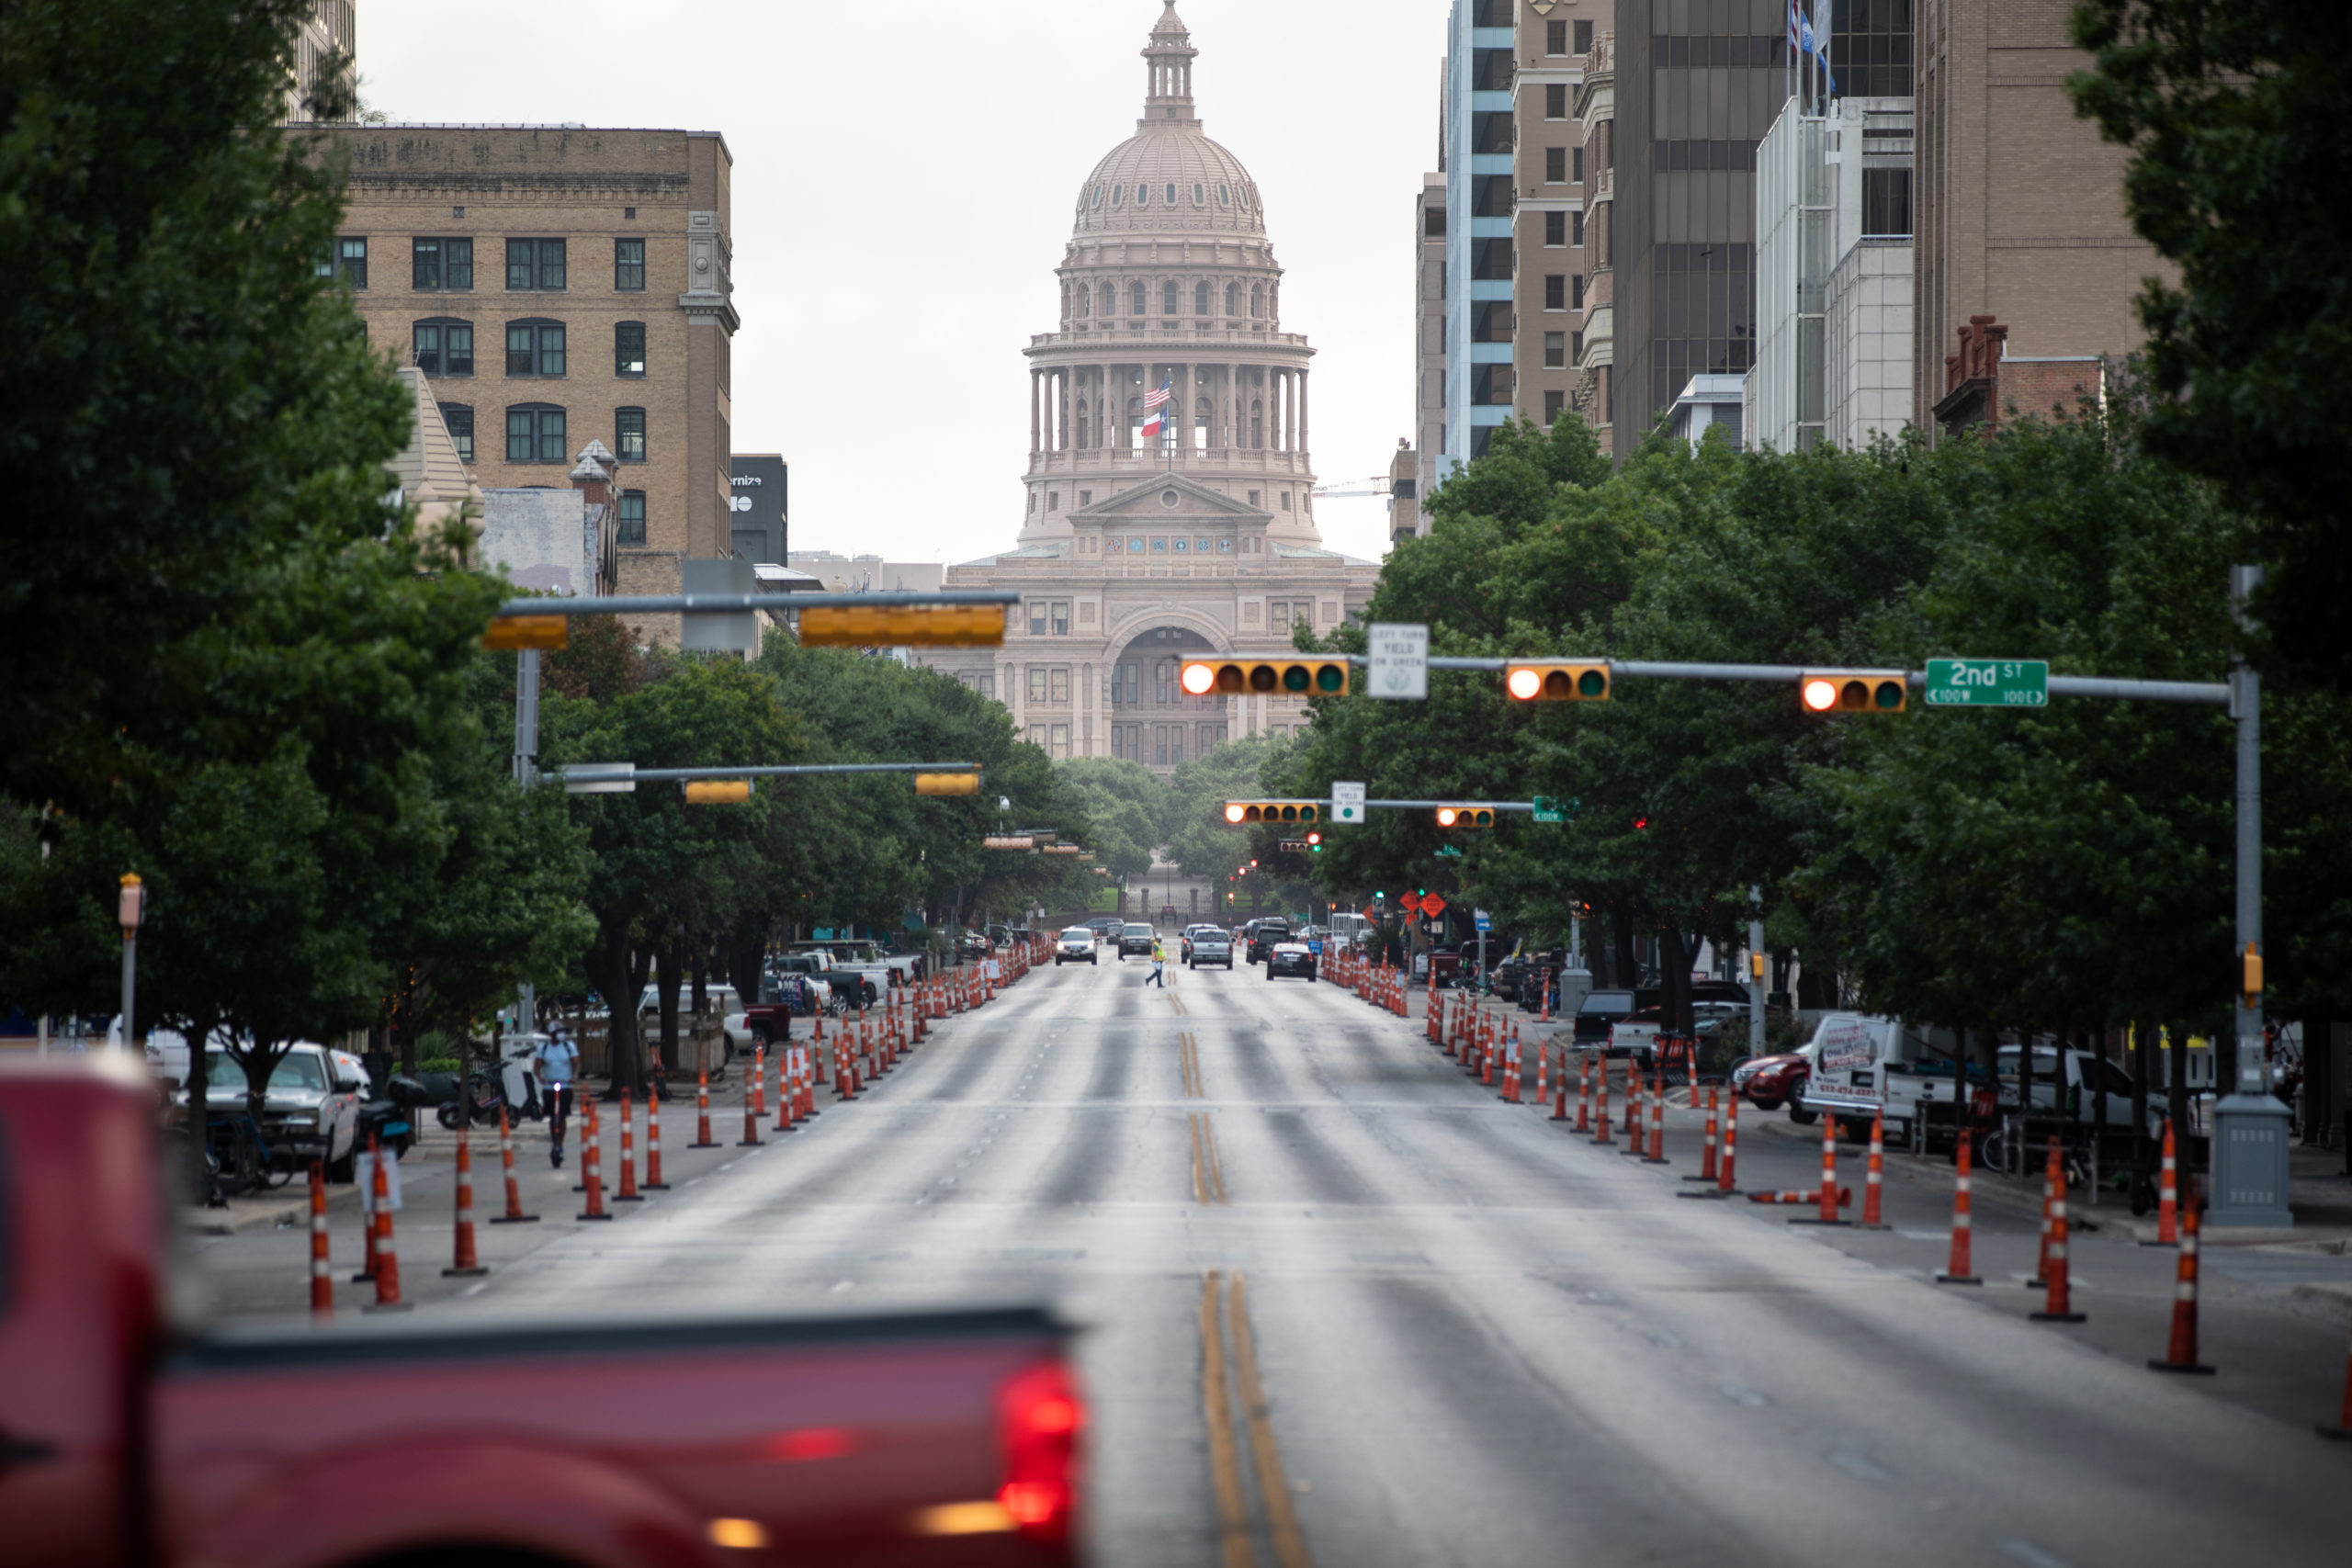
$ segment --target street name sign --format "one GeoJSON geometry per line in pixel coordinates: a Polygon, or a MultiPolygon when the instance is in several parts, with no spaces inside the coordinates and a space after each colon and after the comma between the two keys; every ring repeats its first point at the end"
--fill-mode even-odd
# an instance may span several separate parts
{"type": "Polygon", "coordinates": [[[1933,706],[2041,707],[2047,705],[2048,661],[1986,659],[1941,659],[1928,660],[1924,703],[1933,706]]]}
{"type": "Polygon", "coordinates": [[[1334,782],[1331,785],[1332,820],[1341,824],[1361,824],[1365,818],[1366,784],[1360,782],[1334,782]]]}
{"type": "Polygon", "coordinates": [[[1561,824],[1565,822],[1565,813],[1559,801],[1555,797],[1537,795],[1532,798],[1533,812],[1532,817],[1533,821],[1540,824],[1561,824]]]}
{"type": "Polygon", "coordinates": [[[1366,694],[1378,699],[1425,700],[1427,695],[1429,629],[1426,624],[1398,623],[1373,623],[1367,627],[1368,673],[1366,694]]]}

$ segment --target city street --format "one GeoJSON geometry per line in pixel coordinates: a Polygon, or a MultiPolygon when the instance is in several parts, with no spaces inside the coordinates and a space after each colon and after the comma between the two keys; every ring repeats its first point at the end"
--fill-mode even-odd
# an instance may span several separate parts
{"type": "MultiPolygon", "coordinates": [[[[2141,1247],[2112,1207],[2075,1246],[2076,1326],[2031,1324],[2032,1207],[1993,1179],[1980,1183],[1976,1291],[1936,1287],[1951,1209],[1946,1167],[1890,1159],[1887,1232],[1812,1231],[1786,1224],[1803,1210],[1677,1200],[1698,1166],[1698,1117],[1676,1111],[1663,1168],[1591,1145],[1532,1105],[1507,1105],[1424,1041],[1421,1024],[1377,1011],[1334,986],[1174,967],[1164,994],[1136,962],[1036,972],[975,1013],[953,1019],[858,1100],[747,1151],[732,1099],[715,1114],[719,1149],[692,1152],[692,1099],[664,1107],[669,1190],[589,1225],[535,1128],[520,1139],[531,1225],[481,1228],[487,1278],[449,1280],[446,1134],[412,1166],[400,1239],[413,1314],[674,1324],[719,1311],[811,1313],[1042,1300],[1078,1325],[1092,1417],[1088,1496],[1095,1559],[1118,1564],[1518,1563],[1564,1560],[1815,1563],[1829,1556],[2027,1564],[2335,1559],[2350,1448],[2314,1437],[2341,1389],[2347,1258],[2308,1247],[2217,1246],[2207,1252],[2204,1357],[2218,1377],[2177,1379],[2144,1369],[2164,1348],[2175,1254],[2141,1247]]],[[[223,1313],[296,1310],[304,1299],[305,1233],[298,1227],[192,1239],[196,1273],[223,1313]]],[[[1799,1188],[1818,1177],[1818,1131],[1754,1115],[1742,1125],[1741,1185],[1799,1188]]],[[[356,1213],[339,1198],[334,1242],[341,1310],[357,1307],[356,1213]]],[[[494,1138],[475,1167],[478,1215],[501,1210],[494,1138]]],[[[1841,1172],[1860,1191],[1860,1151],[1845,1147],[1841,1172]]],[[[616,1183],[616,1135],[606,1118],[605,1180],[616,1183]]]]}

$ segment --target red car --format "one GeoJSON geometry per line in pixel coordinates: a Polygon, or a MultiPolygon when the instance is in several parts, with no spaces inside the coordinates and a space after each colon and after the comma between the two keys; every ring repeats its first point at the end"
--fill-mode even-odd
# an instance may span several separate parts
{"type": "Polygon", "coordinates": [[[1743,1095],[1760,1111],[1773,1111],[1789,1102],[1809,1079],[1811,1059],[1801,1053],[1788,1053],[1751,1058],[1739,1064],[1732,1073],[1733,1092],[1743,1095]]]}

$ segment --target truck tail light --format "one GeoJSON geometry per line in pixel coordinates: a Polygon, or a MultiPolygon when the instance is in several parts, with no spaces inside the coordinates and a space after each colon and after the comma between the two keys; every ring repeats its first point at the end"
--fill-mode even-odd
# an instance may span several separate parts
{"type": "Polygon", "coordinates": [[[1029,1368],[1007,1382],[998,1397],[1006,1475],[997,1499],[1017,1529],[1030,1539],[1057,1543],[1069,1540],[1079,1470],[1078,1445],[1084,1423],[1083,1406],[1069,1368],[1058,1361],[1029,1368]]]}

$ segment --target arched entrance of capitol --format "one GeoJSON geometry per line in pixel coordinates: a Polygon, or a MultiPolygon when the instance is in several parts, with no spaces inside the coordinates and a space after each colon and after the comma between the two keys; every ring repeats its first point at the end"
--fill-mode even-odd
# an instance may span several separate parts
{"type": "Polygon", "coordinates": [[[1156,626],[1139,631],[1118,650],[1110,665],[1109,729],[1111,756],[1138,762],[1162,774],[1227,739],[1227,704],[1223,696],[1194,697],[1184,694],[1177,680],[1182,660],[1214,654],[1216,647],[1200,633],[1182,626],[1156,626]]]}

